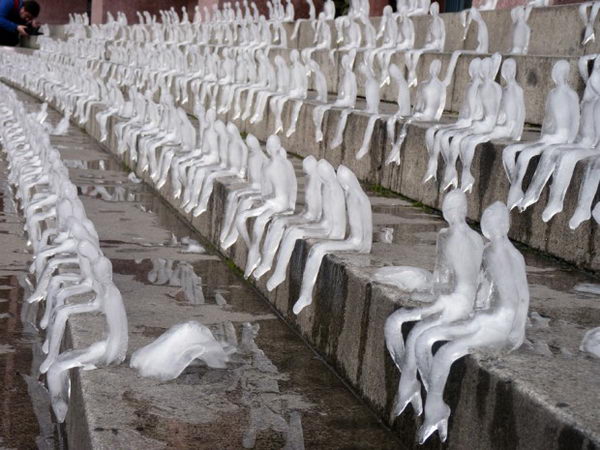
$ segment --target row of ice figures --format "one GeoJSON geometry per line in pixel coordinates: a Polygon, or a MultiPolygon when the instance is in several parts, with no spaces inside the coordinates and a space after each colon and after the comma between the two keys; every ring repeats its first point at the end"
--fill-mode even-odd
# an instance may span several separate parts
{"type": "MultiPolygon", "coordinates": [[[[600,224],[600,202],[592,210],[594,199],[600,183],[599,121],[600,115],[600,63],[596,54],[580,57],[578,62],[579,72],[586,84],[581,100],[569,85],[570,65],[566,60],[557,60],[552,69],[553,88],[547,95],[541,132],[537,139],[508,145],[503,149],[502,158],[505,171],[510,183],[507,204],[510,209],[517,207],[522,211],[537,202],[546,184],[552,179],[549,189],[549,199],[541,218],[546,222],[562,210],[565,197],[577,165],[583,166],[583,179],[577,180],[580,186],[577,207],[568,225],[573,229],[592,217],[600,224]],[[540,156],[532,179],[526,189],[523,184],[531,159],[540,156]]],[[[459,185],[456,163],[459,158],[462,164],[461,187],[466,192],[471,190],[475,180],[470,170],[476,147],[480,144],[494,140],[520,141],[526,115],[522,88],[515,82],[516,64],[511,58],[503,62],[501,72],[505,84],[503,88],[495,81],[500,62],[499,54],[488,58],[472,60],[469,67],[470,80],[466,87],[458,120],[449,124],[436,124],[426,131],[426,146],[429,153],[429,162],[424,182],[437,178],[439,154],[446,165],[440,185],[443,190],[459,185]]],[[[478,147],[482,151],[489,147],[478,147]]]]}
{"type": "Polygon", "coordinates": [[[41,374],[46,373],[53,409],[59,423],[64,421],[67,412],[70,387],[69,369],[76,367],[92,368],[123,362],[128,342],[126,315],[120,292],[112,281],[112,265],[100,249],[98,236],[93,224],[87,217],[83,206],[77,195],[77,188],[69,179],[68,169],[62,163],[59,152],[51,146],[49,136],[39,120],[39,113],[27,113],[12,91],[5,87],[1,87],[3,102],[0,112],[0,136],[3,149],[9,162],[9,179],[25,216],[25,228],[34,259],[29,270],[35,281],[35,289],[27,299],[30,304],[45,301],[45,310],[38,326],[47,331],[43,349],[47,356],[40,367],[41,374]],[[103,313],[107,325],[104,339],[86,348],[60,352],[66,322],[70,315],[92,312],[103,313]]]}

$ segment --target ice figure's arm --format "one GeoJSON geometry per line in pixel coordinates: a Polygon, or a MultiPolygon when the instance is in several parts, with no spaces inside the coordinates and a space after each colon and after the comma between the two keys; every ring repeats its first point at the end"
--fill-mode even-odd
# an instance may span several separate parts
{"type": "Polygon", "coordinates": [[[433,280],[432,287],[435,292],[444,291],[449,285],[452,273],[450,265],[446,257],[444,249],[448,238],[448,229],[443,229],[438,233],[436,247],[436,259],[433,274],[433,280]]]}
{"type": "Polygon", "coordinates": [[[492,294],[494,287],[493,283],[488,276],[486,271],[482,270],[479,274],[478,279],[478,286],[475,303],[475,309],[487,309],[490,307],[492,294]]]}

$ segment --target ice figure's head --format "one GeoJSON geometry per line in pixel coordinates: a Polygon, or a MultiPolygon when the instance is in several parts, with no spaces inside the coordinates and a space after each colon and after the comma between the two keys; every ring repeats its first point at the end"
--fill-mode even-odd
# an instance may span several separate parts
{"type": "Polygon", "coordinates": [[[266,150],[268,155],[272,157],[276,156],[281,146],[280,138],[278,136],[272,135],[268,138],[266,145],[266,150]]]}
{"type": "Polygon", "coordinates": [[[468,72],[471,79],[475,78],[479,74],[481,66],[481,59],[479,58],[475,58],[470,61],[468,72]]]}
{"type": "Polygon", "coordinates": [[[429,73],[432,79],[433,78],[437,78],[440,72],[441,68],[441,62],[439,59],[435,59],[430,63],[429,73]]]}
{"type": "Polygon", "coordinates": [[[311,155],[310,155],[303,159],[303,160],[302,164],[304,173],[308,175],[309,174],[313,173],[315,169],[317,166],[317,161],[315,157],[311,155]]]}
{"type": "Polygon", "coordinates": [[[565,60],[558,60],[554,65],[552,71],[552,78],[553,82],[557,85],[562,85],[566,84],[568,76],[570,71],[570,67],[569,63],[565,60]]]}
{"type": "Polygon", "coordinates": [[[453,225],[464,221],[467,214],[467,198],[465,193],[460,189],[454,189],[445,196],[442,207],[443,218],[451,225],[453,225]]]}
{"type": "Polygon", "coordinates": [[[438,2],[432,2],[429,9],[431,15],[433,16],[437,16],[439,13],[439,6],[438,2]]]}
{"type": "Polygon", "coordinates": [[[481,229],[483,234],[487,239],[492,240],[506,236],[510,228],[510,217],[508,207],[503,203],[497,201],[485,209],[482,215],[481,222],[481,229]]]}
{"type": "Polygon", "coordinates": [[[384,16],[389,17],[392,15],[393,11],[392,7],[390,5],[386,5],[383,10],[383,14],[384,16]]]}
{"type": "Polygon", "coordinates": [[[285,60],[279,55],[277,55],[274,60],[274,61],[277,66],[281,66],[285,65],[285,60]]]}
{"type": "Polygon", "coordinates": [[[300,57],[298,50],[294,49],[290,52],[290,59],[292,63],[295,63],[299,61],[299,55],[300,57]]]}
{"type": "Polygon", "coordinates": [[[516,61],[512,58],[508,58],[503,62],[501,72],[502,77],[506,82],[510,82],[515,80],[516,74],[516,61]]]}
{"type": "Polygon", "coordinates": [[[228,122],[226,126],[226,129],[228,133],[229,133],[231,137],[237,137],[239,134],[237,126],[232,122],[228,122]]]}
{"type": "Polygon", "coordinates": [[[360,188],[360,185],[354,174],[350,169],[343,165],[340,165],[337,170],[337,178],[340,184],[345,191],[347,191],[352,188],[356,188],[356,187],[360,188]]]}
{"type": "Polygon", "coordinates": [[[251,152],[262,152],[261,146],[257,138],[252,134],[248,134],[245,140],[245,141],[249,148],[251,152]]]}
{"type": "Polygon", "coordinates": [[[336,174],[335,170],[331,164],[327,160],[323,159],[318,162],[318,172],[321,179],[325,182],[330,182],[336,179],[336,174]]]}
{"type": "Polygon", "coordinates": [[[518,5],[520,6],[517,6],[511,10],[511,17],[513,22],[516,22],[524,17],[524,10],[523,6],[518,5]]]}
{"type": "Polygon", "coordinates": [[[213,123],[215,122],[217,115],[217,113],[215,109],[214,108],[210,108],[206,113],[206,115],[205,116],[207,121],[212,124],[213,123]]]}
{"type": "Polygon", "coordinates": [[[341,65],[342,64],[343,69],[349,70],[351,69],[350,65],[352,60],[350,54],[347,54],[342,57],[341,65]]]}

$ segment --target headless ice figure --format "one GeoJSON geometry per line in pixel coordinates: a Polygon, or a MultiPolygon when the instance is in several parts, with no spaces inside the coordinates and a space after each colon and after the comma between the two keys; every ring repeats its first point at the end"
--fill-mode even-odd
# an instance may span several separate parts
{"type": "Polygon", "coordinates": [[[532,9],[531,5],[524,6],[520,4],[511,10],[511,16],[513,24],[512,41],[512,46],[509,53],[513,55],[526,55],[528,52],[528,48],[531,34],[531,30],[527,23],[532,9]]]}
{"type": "Polygon", "coordinates": [[[524,196],[522,185],[531,158],[538,155],[548,148],[555,145],[572,143],[576,137],[580,118],[579,99],[577,94],[568,84],[568,78],[570,69],[569,62],[560,59],[554,66],[552,72],[552,78],[555,86],[549,93],[546,100],[543,123],[540,138],[536,141],[511,145],[505,148],[502,155],[505,169],[511,183],[507,201],[507,205],[511,209],[519,205],[524,196]]]}
{"type": "Polygon", "coordinates": [[[506,86],[502,90],[502,97],[496,124],[490,133],[473,134],[464,138],[460,147],[460,154],[462,165],[462,172],[461,187],[465,192],[469,192],[472,188],[475,180],[471,172],[471,167],[475,152],[478,145],[494,139],[507,139],[515,141],[520,140],[523,131],[525,116],[525,108],[524,97],[522,88],[518,85],[515,79],[516,73],[516,62],[512,59],[508,59],[503,62],[501,74],[506,86]]]}
{"type": "MultiPolygon", "coordinates": [[[[273,135],[267,139],[266,149],[270,159],[263,169],[261,184],[261,193],[263,201],[261,205],[245,210],[241,210],[235,220],[235,225],[250,252],[256,250],[260,244],[265,226],[275,214],[293,213],[297,194],[297,183],[294,169],[292,164],[287,158],[287,153],[281,146],[280,139],[273,135]],[[246,225],[247,218],[255,217],[251,238],[246,225]]],[[[229,237],[223,244],[223,248],[227,249],[235,242],[231,233],[229,237]]]]}
{"type": "Polygon", "coordinates": [[[443,394],[450,368],[455,361],[475,351],[497,350],[512,351],[520,347],[524,340],[529,306],[529,292],[524,259],[507,237],[510,225],[509,211],[504,204],[497,202],[485,209],[481,219],[482,234],[489,240],[484,249],[482,270],[483,280],[478,291],[478,303],[489,307],[476,311],[468,320],[434,327],[423,333],[417,341],[417,365],[427,391],[427,397],[425,405],[425,420],[419,431],[419,441],[422,443],[437,430],[443,442],[446,438],[450,409],[443,399],[443,394]],[[432,356],[432,345],[442,341],[449,341],[440,348],[432,356]]]}
{"type": "MultiPolygon", "coordinates": [[[[581,57],[579,63],[580,74],[587,83],[580,104],[581,111],[578,134],[573,144],[567,145],[552,146],[543,152],[532,180],[524,197],[520,204],[520,209],[525,209],[537,201],[547,181],[552,177],[548,202],[542,214],[542,220],[546,222],[563,209],[564,199],[577,163],[583,160],[588,162],[587,170],[591,167],[591,158],[599,154],[598,148],[600,133],[600,61],[595,55],[581,57]],[[592,73],[588,76],[588,61],[595,58],[592,73]]],[[[582,221],[590,218],[591,202],[595,194],[595,188],[590,190],[582,188],[589,186],[591,171],[586,170],[581,186],[578,207],[569,225],[574,229],[582,221]]]]}
{"type": "Polygon", "coordinates": [[[246,276],[249,276],[251,272],[257,280],[265,273],[271,269],[273,261],[278,250],[285,231],[293,226],[297,226],[315,222],[320,219],[322,212],[322,180],[318,173],[318,162],[314,156],[310,155],[303,159],[302,165],[305,176],[305,205],[303,209],[300,213],[289,216],[280,216],[273,219],[268,229],[262,249],[260,259],[260,263],[253,272],[246,271],[246,276]]]}
{"type": "Polygon", "coordinates": [[[368,153],[375,124],[379,116],[380,89],[378,81],[374,77],[372,72],[367,65],[364,63],[360,65],[359,69],[363,74],[365,78],[365,94],[367,106],[366,111],[369,115],[367,126],[361,147],[355,156],[358,161],[368,153]]]}
{"type": "Polygon", "coordinates": [[[302,239],[343,239],[345,235],[347,222],[346,217],[346,208],[344,192],[337,177],[334,168],[324,159],[318,162],[318,176],[321,182],[321,189],[319,193],[322,210],[318,219],[309,223],[293,225],[287,228],[284,233],[277,258],[276,266],[266,285],[270,292],[285,280],[289,263],[297,240],[302,239]]]}
{"type": "Polygon", "coordinates": [[[242,211],[250,207],[255,200],[260,198],[261,194],[261,186],[263,166],[269,161],[266,155],[265,155],[259,142],[251,133],[246,139],[246,143],[248,150],[248,158],[247,167],[248,183],[239,188],[230,190],[226,200],[225,215],[222,224],[220,236],[220,241],[221,245],[225,242],[230,234],[234,235],[230,238],[235,242],[238,236],[237,228],[233,224],[238,211],[242,211]]]}
{"type": "Polygon", "coordinates": [[[341,164],[337,170],[337,177],[345,193],[349,232],[346,238],[342,240],[327,239],[318,242],[311,247],[305,264],[299,298],[293,308],[294,314],[299,314],[304,308],[312,303],[312,293],[323,258],[328,253],[340,251],[348,251],[360,253],[370,253],[372,245],[372,214],[370,202],[353,172],[341,164]]]}
{"type": "Polygon", "coordinates": [[[497,71],[496,61],[491,58],[484,58],[480,66],[481,81],[478,94],[482,101],[481,110],[482,114],[480,120],[473,120],[470,126],[463,130],[457,130],[452,133],[452,141],[447,151],[442,147],[442,154],[446,164],[443,181],[441,186],[443,190],[453,187],[458,187],[458,177],[456,169],[456,162],[460,153],[461,144],[463,139],[470,135],[490,133],[493,129],[497,122],[500,109],[500,105],[502,97],[502,89],[500,85],[494,81],[497,71]]]}
{"type": "Polygon", "coordinates": [[[400,415],[410,402],[416,415],[422,414],[421,385],[417,379],[416,342],[425,331],[437,326],[468,318],[474,308],[484,245],[481,236],[466,224],[467,208],[467,199],[465,193],[459,190],[452,190],[445,196],[442,209],[444,218],[450,226],[439,231],[437,241],[437,251],[434,275],[434,293],[439,295],[435,303],[419,308],[401,308],[389,316],[386,322],[384,331],[387,348],[395,364],[402,373],[393,412],[394,417],[400,415]],[[418,321],[409,333],[405,344],[402,332],[404,323],[418,321]]]}
{"type": "Polygon", "coordinates": [[[408,130],[408,125],[414,121],[439,121],[443,112],[446,100],[446,90],[447,84],[443,81],[439,79],[441,64],[440,60],[436,59],[432,61],[429,70],[430,78],[419,84],[413,113],[411,117],[404,123],[400,133],[386,161],[386,165],[393,163],[400,164],[400,151],[408,130]]]}
{"type": "Polygon", "coordinates": [[[442,148],[448,149],[452,135],[457,130],[469,128],[473,121],[481,119],[482,109],[481,99],[479,96],[479,87],[482,80],[480,71],[481,65],[481,58],[473,58],[469,65],[469,71],[470,81],[465,90],[465,96],[459,112],[458,118],[456,122],[451,124],[437,124],[430,127],[427,131],[425,137],[426,146],[429,156],[428,166],[423,182],[436,179],[437,173],[439,155],[442,148]]]}
{"type": "Polygon", "coordinates": [[[355,106],[357,91],[356,77],[352,69],[352,62],[354,59],[354,52],[350,52],[342,57],[341,65],[344,73],[338,92],[338,97],[333,105],[318,105],[313,111],[313,120],[315,128],[315,138],[317,143],[323,141],[322,124],[325,112],[333,107],[340,108],[345,108],[341,111],[339,126],[344,120],[344,116],[346,117],[355,106]]]}
{"type": "Polygon", "coordinates": [[[120,292],[112,281],[112,267],[110,261],[103,257],[94,268],[94,280],[92,288],[96,297],[88,303],[67,305],[56,311],[54,322],[54,328],[56,335],[62,334],[66,321],[70,315],[100,311],[104,315],[106,322],[105,338],[85,349],[79,350],[71,350],[60,354],[48,369],[47,381],[53,409],[59,423],[63,422],[66,416],[70,388],[69,369],[76,367],[83,367],[87,369],[114,364],[119,364],[125,359],[128,343],[128,333],[126,313],[120,292]]]}

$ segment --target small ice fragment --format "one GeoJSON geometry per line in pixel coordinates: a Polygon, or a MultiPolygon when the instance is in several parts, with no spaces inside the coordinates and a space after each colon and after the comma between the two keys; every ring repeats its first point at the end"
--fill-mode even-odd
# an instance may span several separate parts
{"type": "Polygon", "coordinates": [[[541,316],[540,314],[534,311],[530,314],[529,318],[531,322],[531,326],[535,328],[547,328],[549,327],[549,323],[551,319],[546,317],[541,316]]]}
{"type": "Polygon", "coordinates": [[[135,351],[131,358],[130,367],[137,369],[142,377],[153,377],[165,381],[177,378],[194,359],[200,359],[212,368],[225,368],[231,352],[229,345],[225,350],[222,344],[216,341],[211,331],[203,325],[195,321],[189,321],[172,327],[150,344],[135,351]]]}
{"type": "Polygon", "coordinates": [[[222,294],[217,292],[215,295],[215,301],[217,305],[222,306],[227,305],[227,301],[225,299],[222,294]]]}
{"type": "Polygon", "coordinates": [[[597,327],[586,332],[580,346],[580,350],[588,353],[600,359],[600,327],[597,327]]]}
{"type": "Polygon", "coordinates": [[[432,284],[432,273],[422,268],[406,266],[389,266],[387,267],[383,267],[377,270],[374,275],[375,280],[384,284],[393,285],[407,292],[422,292],[431,288],[432,284]]]}
{"type": "Polygon", "coordinates": [[[142,182],[142,180],[138,178],[134,172],[131,172],[128,177],[128,180],[132,182],[133,183],[137,184],[142,182]]]}
{"type": "Polygon", "coordinates": [[[580,283],[576,285],[575,284],[574,291],[584,293],[595,294],[600,295],[600,284],[586,283],[580,283]]]}
{"type": "Polygon", "coordinates": [[[188,237],[185,237],[181,239],[181,243],[187,245],[187,247],[180,252],[184,253],[205,253],[206,251],[204,247],[197,241],[188,237]]]}

